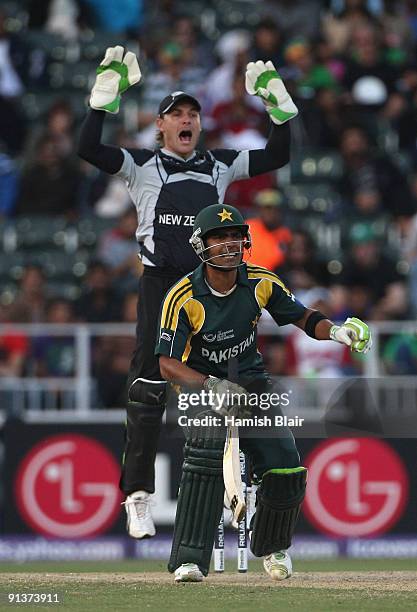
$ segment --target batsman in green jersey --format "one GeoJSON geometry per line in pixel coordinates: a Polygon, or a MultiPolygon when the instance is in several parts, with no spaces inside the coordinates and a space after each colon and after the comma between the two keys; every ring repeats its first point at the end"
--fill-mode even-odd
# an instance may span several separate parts
{"type": "MultiPolygon", "coordinates": [[[[161,308],[159,334],[156,350],[162,375],[167,381],[183,387],[199,389],[217,399],[206,409],[200,408],[199,417],[213,415],[210,426],[185,426],[186,446],[169,568],[178,582],[200,581],[208,574],[216,528],[219,522],[223,506],[224,489],[222,468],[225,428],[216,426],[214,415],[226,417],[245,417],[256,412],[245,400],[252,392],[259,395],[271,393],[273,388],[257,348],[257,324],[263,309],[267,310],[279,326],[292,323],[317,340],[333,340],[348,345],[355,352],[367,352],[371,346],[371,336],[367,325],[356,318],[349,318],[339,327],[318,311],[306,308],[295,298],[278,276],[266,269],[243,261],[244,252],[252,246],[249,229],[238,209],[222,203],[206,207],[196,217],[190,242],[203,264],[180,280],[168,291],[161,308]],[[239,384],[226,379],[229,359],[238,359],[239,384]]],[[[251,550],[255,556],[263,557],[265,570],[274,580],[291,577],[292,565],[288,551],[306,488],[307,470],[301,466],[293,435],[289,429],[282,427],[279,435],[271,437],[250,436],[241,438],[241,448],[249,457],[258,482],[256,511],[251,522],[251,550]]]]}

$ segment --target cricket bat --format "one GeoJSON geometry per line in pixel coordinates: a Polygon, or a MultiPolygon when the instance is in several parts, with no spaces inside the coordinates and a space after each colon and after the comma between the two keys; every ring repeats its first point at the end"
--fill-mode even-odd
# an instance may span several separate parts
{"type": "MultiPolygon", "coordinates": [[[[240,455],[239,454],[239,432],[237,426],[229,425],[227,431],[223,459],[223,475],[226,494],[228,498],[233,515],[233,521],[239,523],[242,519],[246,511],[246,506],[241,475],[240,455]]],[[[238,362],[236,358],[231,358],[228,362],[228,379],[233,382],[238,382],[238,362]]]]}

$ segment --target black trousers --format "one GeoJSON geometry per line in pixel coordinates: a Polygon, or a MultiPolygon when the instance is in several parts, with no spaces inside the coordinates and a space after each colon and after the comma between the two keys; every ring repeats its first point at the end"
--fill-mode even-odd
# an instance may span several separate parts
{"type": "MultiPolygon", "coordinates": [[[[128,378],[128,389],[133,381],[139,377],[147,380],[156,381],[162,380],[158,360],[154,354],[157,336],[157,328],[160,309],[164,297],[169,288],[184,274],[172,272],[167,274],[160,270],[145,266],[144,275],[139,279],[137,314],[136,339],[136,347],[131,362],[128,378]]],[[[149,415],[149,411],[140,415],[140,407],[132,420],[129,416],[129,409],[126,425],[124,455],[120,483],[121,490],[127,495],[137,490],[145,490],[154,493],[154,466],[163,411],[155,407],[155,415],[149,415]]]]}

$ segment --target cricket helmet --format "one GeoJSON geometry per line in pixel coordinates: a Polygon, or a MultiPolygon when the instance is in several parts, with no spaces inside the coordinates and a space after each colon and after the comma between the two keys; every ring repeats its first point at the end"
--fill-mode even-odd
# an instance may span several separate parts
{"type": "Polygon", "coordinates": [[[248,224],[246,224],[239,210],[234,207],[227,204],[215,204],[204,208],[199,212],[195,219],[193,229],[193,233],[189,241],[195,252],[202,261],[218,267],[210,262],[209,250],[215,245],[207,247],[204,241],[212,231],[228,228],[237,228],[241,230],[242,234],[242,239],[238,241],[232,241],[225,243],[228,246],[229,254],[239,247],[239,252],[243,253],[243,249],[250,249],[251,245],[251,238],[248,224]]]}

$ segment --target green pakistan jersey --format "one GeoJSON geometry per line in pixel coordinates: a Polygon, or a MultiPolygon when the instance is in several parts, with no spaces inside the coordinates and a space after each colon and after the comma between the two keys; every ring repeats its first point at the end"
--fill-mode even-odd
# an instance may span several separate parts
{"type": "Polygon", "coordinates": [[[230,358],[237,357],[239,362],[239,375],[243,382],[266,375],[261,354],[257,351],[257,323],[264,307],[280,326],[296,322],[304,316],[305,308],[292,294],[277,275],[264,268],[254,265],[244,264],[238,268],[237,284],[234,290],[227,296],[218,297],[212,293],[204,278],[204,263],[198,268],[177,282],[167,293],[162,304],[159,323],[159,337],[155,351],[155,355],[163,355],[180,360],[200,373],[223,378],[227,377],[227,363],[230,358]]]}

